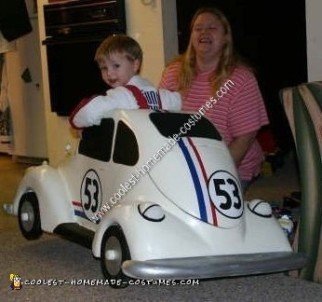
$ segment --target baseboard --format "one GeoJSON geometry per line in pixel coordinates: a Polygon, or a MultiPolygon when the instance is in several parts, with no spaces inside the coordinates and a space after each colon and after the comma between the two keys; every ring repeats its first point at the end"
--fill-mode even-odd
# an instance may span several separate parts
{"type": "Polygon", "coordinates": [[[31,157],[27,156],[12,155],[12,159],[14,162],[21,163],[36,165],[40,165],[41,164],[45,161],[49,162],[48,161],[48,159],[46,158],[31,157]]]}

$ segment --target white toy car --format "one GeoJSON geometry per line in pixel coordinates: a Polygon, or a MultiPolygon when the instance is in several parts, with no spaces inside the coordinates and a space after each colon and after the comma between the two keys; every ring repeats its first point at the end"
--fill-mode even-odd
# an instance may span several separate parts
{"type": "Polygon", "coordinates": [[[293,253],[287,238],[272,213],[269,204],[259,200],[244,203],[235,167],[228,150],[214,126],[200,114],[159,112],[148,110],[115,110],[97,126],[86,128],[83,132],[76,155],[55,169],[46,164],[28,169],[19,187],[13,203],[6,208],[18,217],[22,234],[28,239],[38,238],[42,231],[67,235],[91,247],[94,256],[100,259],[105,278],[132,278],[151,279],[170,278],[174,279],[207,278],[286,271],[304,266],[305,258],[302,254],[293,253]]]}

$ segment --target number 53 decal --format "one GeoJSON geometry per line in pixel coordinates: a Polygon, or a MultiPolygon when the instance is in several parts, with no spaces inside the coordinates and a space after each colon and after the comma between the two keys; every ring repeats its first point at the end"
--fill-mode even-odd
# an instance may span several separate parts
{"type": "Polygon", "coordinates": [[[234,176],[226,171],[220,170],[213,173],[209,179],[208,184],[208,189],[209,195],[212,201],[216,208],[221,214],[225,216],[233,219],[238,218],[242,215],[243,211],[243,204],[242,195],[239,182],[234,176]]]}
{"type": "Polygon", "coordinates": [[[95,170],[90,169],[86,173],[82,181],[81,188],[81,201],[84,212],[87,218],[91,219],[98,210],[100,210],[101,205],[102,195],[101,183],[98,175],[95,170]]]}

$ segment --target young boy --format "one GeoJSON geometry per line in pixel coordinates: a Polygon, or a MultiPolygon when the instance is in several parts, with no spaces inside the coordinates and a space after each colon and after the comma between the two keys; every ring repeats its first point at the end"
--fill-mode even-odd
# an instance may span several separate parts
{"type": "Polygon", "coordinates": [[[157,90],[150,82],[142,78],[139,74],[143,58],[142,50],[139,44],[133,39],[125,35],[113,35],[105,39],[98,48],[95,55],[95,60],[98,64],[101,71],[102,78],[112,89],[107,90],[106,95],[102,96],[97,96],[82,100],[78,106],[73,111],[69,119],[72,126],[77,129],[94,125],[99,125],[101,121],[111,109],[134,109],[143,108],[173,110],[181,110],[181,98],[179,93],[161,89],[157,90]]]}

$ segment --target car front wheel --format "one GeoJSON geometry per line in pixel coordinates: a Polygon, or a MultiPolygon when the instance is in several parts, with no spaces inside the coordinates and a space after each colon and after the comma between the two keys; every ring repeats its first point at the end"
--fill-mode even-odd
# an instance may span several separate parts
{"type": "Polygon", "coordinates": [[[104,277],[108,280],[111,287],[118,288],[122,288],[128,285],[129,278],[123,274],[121,266],[124,261],[131,259],[130,253],[124,234],[119,226],[112,226],[107,229],[103,237],[101,249],[101,266],[104,277]]]}
{"type": "Polygon", "coordinates": [[[38,201],[36,194],[33,192],[29,192],[24,194],[23,194],[19,202],[18,215],[19,226],[22,233],[25,238],[29,240],[33,240],[38,238],[42,235],[40,216],[38,201]]]}

